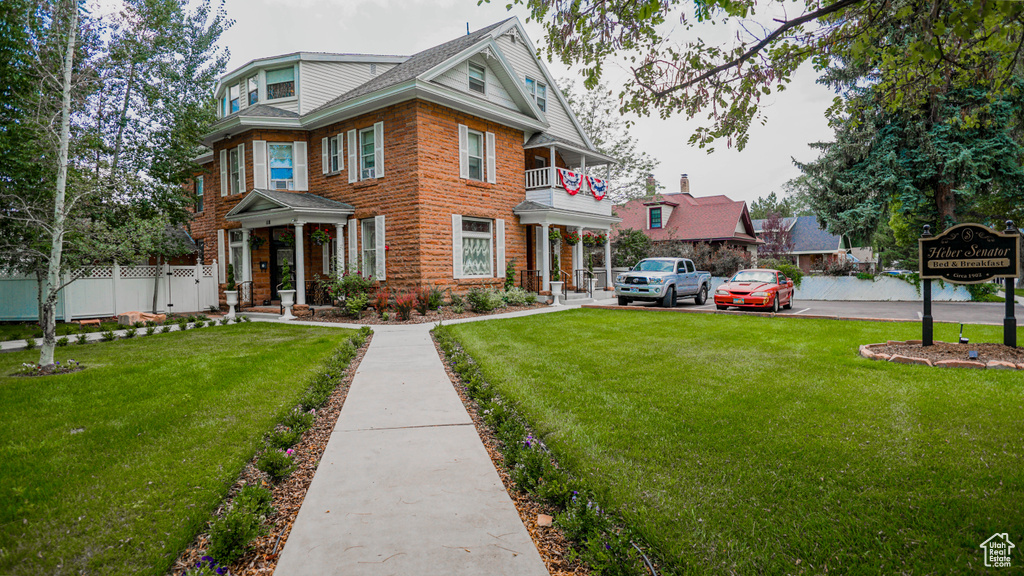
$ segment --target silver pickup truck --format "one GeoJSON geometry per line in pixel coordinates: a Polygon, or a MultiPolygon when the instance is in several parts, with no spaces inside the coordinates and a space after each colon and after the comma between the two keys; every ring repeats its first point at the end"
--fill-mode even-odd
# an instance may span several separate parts
{"type": "Polygon", "coordinates": [[[635,265],[632,270],[617,275],[614,283],[615,291],[619,305],[626,305],[633,301],[651,301],[660,302],[663,307],[675,307],[678,298],[693,297],[696,305],[703,305],[707,299],[711,283],[711,273],[704,271],[696,271],[692,260],[684,258],[646,258],[635,265]]]}

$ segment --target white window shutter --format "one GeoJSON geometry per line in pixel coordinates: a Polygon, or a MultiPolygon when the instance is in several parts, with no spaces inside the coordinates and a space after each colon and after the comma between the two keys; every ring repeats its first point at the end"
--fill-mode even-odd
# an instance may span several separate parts
{"type": "Polygon", "coordinates": [[[228,194],[229,186],[228,177],[229,179],[228,152],[225,148],[220,151],[220,177],[221,191],[220,195],[223,197],[228,194]]]}
{"type": "Polygon", "coordinates": [[[463,274],[462,247],[462,216],[458,214],[452,214],[452,238],[453,260],[453,277],[456,279],[462,278],[463,274]]]}
{"type": "Polygon", "coordinates": [[[348,234],[349,256],[349,268],[355,269],[358,265],[358,251],[357,244],[359,219],[348,219],[348,234]]]}
{"type": "Polygon", "coordinates": [[[379,215],[375,217],[375,231],[376,237],[375,256],[376,278],[381,281],[386,281],[386,256],[385,225],[385,216],[379,215]]]}
{"type": "Polygon", "coordinates": [[[307,146],[307,142],[294,142],[293,147],[294,189],[297,191],[308,191],[308,173],[307,146]]]}
{"type": "Polygon", "coordinates": [[[357,134],[356,130],[348,130],[348,146],[349,168],[349,182],[352,183],[359,181],[359,164],[358,155],[357,134]]]}
{"type": "Polygon", "coordinates": [[[458,127],[459,133],[459,171],[460,178],[467,179],[469,178],[468,156],[468,127],[460,124],[458,127]]]}
{"type": "Polygon", "coordinates": [[[344,133],[339,133],[336,137],[337,141],[338,161],[338,171],[345,169],[345,160],[344,145],[345,137],[344,133]]]}
{"type": "Polygon", "coordinates": [[[244,150],[244,143],[237,146],[238,152],[239,171],[238,176],[239,179],[238,188],[239,193],[246,193],[245,155],[244,150]]]}
{"type": "Polygon", "coordinates": [[[329,162],[330,164],[329,145],[329,138],[325,137],[321,139],[322,161],[322,174],[327,174],[330,170],[329,162]]]}
{"type": "Polygon", "coordinates": [[[253,142],[254,187],[258,189],[268,189],[268,181],[267,142],[258,140],[253,142]]]}
{"type": "Polygon", "coordinates": [[[218,245],[219,281],[226,281],[226,264],[225,266],[226,258],[226,233],[224,229],[218,229],[217,234],[218,245]]]}
{"type": "Polygon", "coordinates": [[[248,108],[248,93],[245,79],[243,81],[238,84],[239,96],[239,108],[240,110],[248,108]]]}
{"type": "Polygon", "coordinates": [[[505,251],[505,222],[502,218],[495,221],[496,225],[496,277],[500,278],[504,278],[506,272],[505,251]]]}
{"type": "Polygon", "coordinates": [[[376,122],[374,126],[375,158],[375,177],[379,178],[384,176],[384,147],[383,122],[376,122]]]}
{"type": "Polygon", "coordinates": [[[486,163],[487,181],[492,184],[496,183],[496,164],[495,141],[495,137],[494,133],[488,132],[486,134],[486,163]]]}

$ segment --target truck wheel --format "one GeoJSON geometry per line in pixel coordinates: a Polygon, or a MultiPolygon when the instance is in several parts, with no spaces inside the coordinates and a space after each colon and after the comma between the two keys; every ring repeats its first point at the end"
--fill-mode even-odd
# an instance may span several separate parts
{"type": "Polygon", "coordinates": [[[773,299],[773,301],[771,307],[771,311],[774,313],[778,313],[779,309],[779,299],[777,294],[773,299]]]}
{"type": "Polygon", "coordinates": [[[627,306],[630,302],[631,301],[627,298],[622,296],[618,296],[620,297],[617,297],[617,301],[618,305],[623,306],[627,306]]]}
{"type": "Polygon", "coordinates": [[[706,302],[708,294],[708,290],[706,285],[702,285],[698,293],[694,299],[696,305],[702,305],[706,302]]]}
{"type": "Polygon", "coordinates": [[[662,307],[671,308],[675,306],[676,302],[676,296],[675,287],[673,286],[668,289],[662,301],[662,307]]]}

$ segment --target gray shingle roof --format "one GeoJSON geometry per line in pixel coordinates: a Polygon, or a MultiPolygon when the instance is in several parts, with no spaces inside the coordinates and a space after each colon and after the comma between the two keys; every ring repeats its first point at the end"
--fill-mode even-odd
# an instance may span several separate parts
{"type": "Polygon", "coordinates": [[[354,210],[353,206],[349,204],[328,199],[314,194],[290,192],[277,190],[261,189],[255,189],[254,191],[289,208],[309,208],[354,210]]]}
{"type": "Polygon", "coordinates": [[[467,35],[417,53],[404,62],[346,93],[328,102],[314,110],[314,113],[318,111],[361,96],[411,80],[426,72],[465,49],[473,45],[495,29],[513,18],[509,18],[486,27],[467,35]]]}
{"type": "MultiPolygon", "coordinates": [[[[792,228],[790,229],[794,252],[835,252],[840,248],[842,240],[841,236],[833,234],[826,230],[821,230],[817,217],[813,215],[782,219],[787,226],[792,222],[792,228]]],[[[753,220],[756,231],[761,232],[763,228],[764,219],[753,220]]]]}
{"type": "Polygon", "coordinates": [[[259,105],[247,107],[236,114],[240,116],[257,117],[299,118],[298,113],[285,110],[265,104],[257,104],[259,105]]]}

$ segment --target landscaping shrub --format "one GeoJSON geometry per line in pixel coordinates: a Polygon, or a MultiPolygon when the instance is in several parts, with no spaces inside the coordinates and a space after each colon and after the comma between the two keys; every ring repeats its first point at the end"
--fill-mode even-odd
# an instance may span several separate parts
{"type": "Polygon", "coordinates": [[[269,433],[266,438],[266,443],[270,448],[278,450],[285,450],[292,447],[300,441],[302,435],[302,431],[284,428],[282,429],[276,429],[269,433]]]}
{"type": "Polygon", "coordinates": [[[284,451],[272,449],[266,451],[257,461],[256,468],[265,473],[272,482],[276,483],[288,477],[297,467],[291,457],[292,450],[288,449],[284,451]]]}
{"type": "Polygon", "coordinates": [[[76,341],[79,345],[83,345],[87,343],[88,339],[86,334],[82,333],[83,334],[78,334],[76,337],[76,341]]]}
{"type": "Polygon", "coordinates": [[[33,349],[37,347],[37,342],[34,338],[30,337],[26,338],[25,339],[25,344],[27,349],[33,349]]]}
{"type": "Polygon", "coordinates": [[[56,340],[56,346],[61,347],[65,347],[69,345],[70,341],[68,337],[64,336],[56,340]]]}
{"type": "Polygon", "coordinates": [[[125,329],[124,338],[128,339],[133,338],[137,335],[137,329],[134,325],[125,329]]]}
{"type": "Polygon", "coordinates": [[[789,278],[793,280],[795,287],[800,287],[804,273],[798,266],[787,260],[760,259],[758,263],[758,267],[778,270],[783,273],[789,278]]]}
{"type": "Polygon", "coordinates": [[[147,326],[145,332],[146,335],[149,336],[153,335],[157,329],[153,326],[147,326]]]}
{"type": "Polygon", "coordinates": [[[987,283],[973,284],[964,284],[971,296],[971,301],[977,302],[994,301],[999,301],[1003,300],[995,296],[995,294],[999,288],[996,284],[985,282],[987,283]]]}
{"type": "Polygon", "coordinates": [[[346,270],[339,274],[335,270],[329,277],[318,281],[333,299],[346,301],[350,298],[358,296],[363,296],[369,298],[373,291],[374,279],[361,276],[356,270],[346,270]]]}
{"type": "Polygon", "coordinates": [[[102,333],[102,341],[109,342],[114,340],[117,338],[113,330],[108,330],[102,333]]]}
{"type": "Polygon", "coordinates": [[[873,281],[875,280],[875,276],[869,272],[857,272],[856,276],[858,279],[865,280],[869,280],[873,281]]]}
{"type": "Polygon", "coordinates": [[[406,321],[411,319],[411,313],[417,302],[416,294],[410,292],[406,292],[395,296],[395,308],[401,320],[406,321]]]}
{"type": "Polygon", "coordinates": [[[631,268],[637,263],[650,255],[651,245],[650,239],[643,231],[626,228],[618,232],[616,239],[612,244],[612,264],[616,267],[626,267],[631,268]]]}
{"type": "Polygon", "coordinates": [[[183,317],[179,319],[177,323],[179,331],[183,331],[187,330],[189,322],[189,320],[188,319],[183,317]]]}
{"type": "Polygon", "coordinates": [[[363,311],[367,305],[367,296],[364,294],[359,294],[348,297],[345,301],[345,308],[347,313],[357,319],[361,317],[363,311]]]}
{"type": "Polygon", "coordinates": [[[428,300],[428,308],[435,311],[441,308],[443,301],[443,291],[439,288],[433,287],[429,289],[428,300]]]}
{"type": "Polygon", "coordinates": [[[430,310],[429,305],[430,289],[426,287],[419,287],[415,294],[416,297],[415,308],[422,316],[426,316],[428,311],[430,310]]]}
{"type": "Polygon", "coordinates": [[[206,553],[218,562],[228,566],[243,556],[252,540],[264,534],[260,518],[244,507],[234,506],[223,516],[212,523],[210,531],[209,547],[206,553]]]}
{"type": "Polygon", "coordinates": [[[529,292],[522,288],[518,287],[513,287],[506,290],[502,296],[503,300],[507,305],[514,306],[522,306],[534,303],[536,300],[536,294],[529,292]]]}
{"type": "Polygon", "coordinates": [[[268,517],[274,513],[274,509],[272,505],[272,492],[265,487],[254,485],[247,485],[242,487],[235,499],[234,506],[243,508],[251,512],[257,516],[268,517]]]}
{"type": "Polygon", "coordinates": [[[503,288],[506,292],[513,288],[515,281],[515,269],[517,262],[517,258],[513,258],[511,261],[507,262],[506,267],[504,283],[503,288]]]}
{"type": "Polygon", "coordinates": [[[471,288],[467,295],[466,299],[469,304],[471,310],[478,313],[486,313],[502,306],[504,303],[501,293],[489,288],[471,288]]]}
{"type": "Polygon", "coordinates": [[[386,288],[382,288],[375,293],[372,301],[375,311],[379,314],[381,314],[389,308],[390,304],[390,293],[386,288]]]}
{"type": "Polygon", "coordinates": [[[448,290],[449,306],[455,307],[456,306],[465,306],[465,299],[461,296],[452,292],[450,288],[448,290]]]}
{"type": "Polygon", "coordinates": [[[828,262],[823,272],[826,276],[849,276],[854,270],[854,264],[850,261],[844,258],[839,260],[832,260],[828,262]]]}
{"type": "Polygon", "coordinates": [[[290,412],[282,419],[281,424],[287,427],[300,432],[300,434],[311,428],[314,422],[314,415],[308,412],[299,409],[295,409],[290,412]]]}

